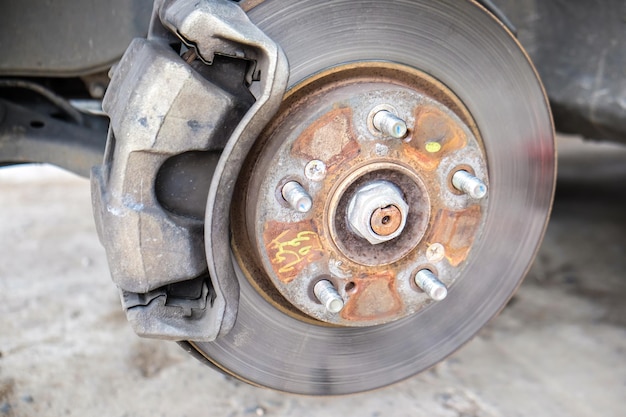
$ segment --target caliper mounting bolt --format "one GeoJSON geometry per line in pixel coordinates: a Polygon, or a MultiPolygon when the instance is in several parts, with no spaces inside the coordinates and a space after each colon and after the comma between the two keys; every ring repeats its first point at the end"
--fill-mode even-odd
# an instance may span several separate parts
{"type": "Polygon", "coordinates": [[[424,291],[428,296],[434,300],[439,301],[443,300],[447,295],[447,289],[446,285],[437,278],[434,273],[427,269],[421,269],[416,273],[414,278],[416,285],[424,291]]]}
{"type": "Polygon", "coordinates": [[[281,193],[284,199],[287,201],[291,208],[299,212],[304,213],[308,212],[312,206],[312,199],[311,197],[302,186],[302,185],[295,181],[289,181],[284,184],[281,190],[281,193]]]}
{"type": "Polygon", "coordinates": [[[468,195],[472,198],[477,199],[481,199],[486,196],[488,190],[486,184],[478,178],[467,171],[463,170],[459,170],[453,175],[452,180],[452,184],[457,190],[462,192],[468,195]]]}
{"type": "Polygon", "coordinates": [[[314,289],[314,293],[317,298],[320,302],[325,307],[328,312],[335,314],[339,312],[343,309],[344,305],[344,301],[334,286],[330,281],[326,280],[320,280],[315,284],[314,289]]]}
{"type": "Polygon", "coordinates": [[[372,122],[375,128],[384,135],[399,139],[404,137],[407,132],[407,126],[405,121],[401,119],[391,112],[387,110],[379,110],[374,116],[372,122]]]}

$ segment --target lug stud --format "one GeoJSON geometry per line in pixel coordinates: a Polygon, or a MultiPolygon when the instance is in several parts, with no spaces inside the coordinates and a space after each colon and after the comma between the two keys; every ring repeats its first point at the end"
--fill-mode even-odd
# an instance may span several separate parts
{"type": "Polygon", "coordinates": [[[422,269],[417,272],[415,276],[415,281],[416,285],[424,291],[428,296],[434,300],[439,301],[443,300],[447,295],[447,289],[446,285],[437,278],[430,270],[426,269],[422,269]]]}
{"type": "Polygon", "coordinates": [[[385,135],[395,138],[403,138],[407,132],[407,126],[404,120],[401,119],[388,110],[380,110],[374,116],[372,122],[376,129],[385,135]]]}
{"type": "Polygon", "coordinates": [[[464,170],[459,170],[453,175],[452,179],[452,183],[455,188],[460,191],[468,195],[472,198],[477,199],[481,199],[486,196],[488,189],[486,184],[475,176],[464,170]]]}
{"type": "Polygon", "coordinates": [[[312,201],[311,197],[302,186],[298,182],[294,181],[289,181],[282,186],[281,193],[284,199],[288,202],[292,209],[302,213],[306,213],[311,209],[312,205],[312,201]]]}
{"type": "Polygon", "coordinates": [[[317,298],[324,306],[328,312],[335,314],[339,312],[343,309],[344,305],[344,301],[337,291],[333,284],[327,280],[321,280],[315,284],[314,289],[314,293],[317,298]]]}

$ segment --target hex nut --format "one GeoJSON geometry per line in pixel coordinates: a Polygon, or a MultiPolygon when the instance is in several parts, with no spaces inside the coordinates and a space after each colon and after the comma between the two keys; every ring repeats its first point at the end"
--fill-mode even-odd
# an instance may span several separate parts
{"type": "Polygon", "coordinates": [[[377,180],[368,183],[359,188],[352,197],[349,203],[347,213],[348,222],[352,231],[357,235],[365,239],[373,245],[383,243],[391,240],[399,236],[405,227],[409,209],[409,205],[405,202],[401,189],[391,182],[383,180],[377,180]],[[399,212],[400,216],[400,223],[396,230],[391,233],[379,234],[374,231],[372,227],[372,215],[389,206],[395,206],[399,212]]]}

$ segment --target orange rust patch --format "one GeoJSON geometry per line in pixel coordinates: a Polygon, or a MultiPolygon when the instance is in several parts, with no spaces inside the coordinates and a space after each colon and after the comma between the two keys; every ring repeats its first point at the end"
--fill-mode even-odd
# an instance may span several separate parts
{"type": "Polygon", "coordinates": [[[437,242],[443,244],[446,249],[446,257],[451,265],[456,267],[466,258],[473,243],[481,220],[481,208],[477,204],[464,210],[459,211],[455,211],[440,209],[437,214],[433,223],[433,229],[427,241],[431,244],[437,242]]]}
{"type": "Polygon", "coordinates": [[[330,168],[335,165],[352,159],[358,155],[360,151],[360,146],[353,136],[355,136],[352,124],[352,110],[349,108],[340,108],[331,111],[317,120],[307,128],[295,142],[292,147],[292,155],[309,159],[317,159],[321,160],[330,168]]]}
{"type": "Polygon", "coordinates": [[[351,296],[341,313],[342,318],[346,320],[355,321],[377,320],[399,314],[402,308],[402,302],[395,286],[395,275],[389,272],[383,274],[364,277],[355,281],[356,284],[355,291],[351,296]]]}
{"type": "Polygon", "coordinates": [[[402,148],[403,153],[419,166],[419,168],[425,171],[434,171],[437,167],[440,161],[437,159],[427,155],[423,152],[419,150],[410,143],[403,143],[402,148]]]}
{"type": "Polygon", "coordinates": [[[266,250],[275,273],[280,280],[285,283],[291,282],[307,265],[320,259],[325,255],[318,235],[311,221],[306,220],[296,223],[287,223],[272,221],[267,223],[264,232],[264,239],[266,250]]]}
{"type": "Polygon", "coordinates": [[[465,133],[454,119],[447,114],[436,107],[426,106],[421,106],[416,110],[415,117],[415,126],[412,133],[412,139],[405,148],[407,154],[411,157],[423,168],[430,171],[435,169],[444,155],[448,153],[462,148],[467,145],[467,137],[465,133]],[[426,148],[439,149],[435,152],[428,152],[426,148]],[[440,146],[432,146],[433,142],[440,146]]]}
{"type": "Polygon", "coordinates": [[[394,205],[389,205],[389,206],[375,210],[371,217],[370,222],[373,231],[377,234],[383,236],[388,236],[397,231],[402,222],[402,214],[398,208],[394,205]]]}

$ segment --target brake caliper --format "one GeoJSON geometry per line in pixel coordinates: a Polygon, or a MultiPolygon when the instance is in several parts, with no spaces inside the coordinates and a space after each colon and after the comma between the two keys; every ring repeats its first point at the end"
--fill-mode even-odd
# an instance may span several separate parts
{"type": "MultiPolygon", "coordinates": [[[[237,4],[226,0],[196,1],[186,0],[156,1],[148,39],[135,39],[112,72],[112,79],[102,105],[111,121],[104,163],[92,172],[92,192],[96,223],[100,239],[106,250],[113,280],[119,288],[125,312],[136,333],[143,336],[175,340],[210,341],[228,332],[235,322],[239,293],[237,281],[229,270],[219,274],[206,256],[204,235],[221,231],[203,227],[208,194],[230,201],[229,176],[213,176],[213,172],[233,171],[233,183],[241,165],[230,162],[227,168],[223,157],[236,151],[246,154],[256,136],[278,109],[287,84],[288,74],[287,59],[279,47],[252,23],[237,4]]],[[[228,227],[228,210],[224,210],[220,222],[228,227]]]]}

